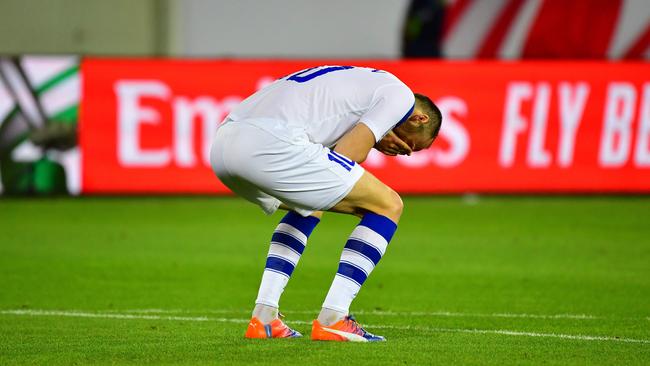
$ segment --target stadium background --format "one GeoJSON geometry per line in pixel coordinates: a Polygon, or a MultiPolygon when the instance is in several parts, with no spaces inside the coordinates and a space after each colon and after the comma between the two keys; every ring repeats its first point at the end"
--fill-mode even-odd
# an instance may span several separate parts
{"type": "MultiPolygon", "coordinates": [[[[398,350],[383,349],[373,362],[566,363],[647,363],[649,359],[650,227],[650,65],[650,7],[646,0],[502,0],[216,1],[198,0],[86,1],[80,0],[30,1],[6,0],[0,3],[0,223],[4,237],[0,242],[1,363],[208,363],[216,357],[205,338],[194,356],[179,350],[173,336],[213,338],[220,362],[238,363],[252,354],[231,348],[248,346],[235,342],[256,285],[273,217],[244,226],[258,212],[242,201],[211,196],[228,193],[211,172],[205,158],[211,133],[233,105],[267,83],[300,68],[323,64],[367,65],[392,71],[416,91],[430,95],[441,107],[446,120],[435,148],[408,158],[388,158],[374,152],[364,166],[400,192],[421,197],[408,198],[404,242],[434,261],[417,263],[418,256],[398,248],[358,300],[369,321],[411,344],[396,342],[398,350]],[[216,321],[218,335],[202,325],[195,335],[162,318],[172,309],[200,318],[216,310],[226,321],[216,321]],[[129,331],[133,327],[167,327],[158,348],[145,346],[147,332],[129,331]],[[88,334],[99,328],[106,349],[73,337],[79,326],[88,334]],[[94,319],[133,319],[118,323],[77,323],[73,310],[94,319]],[[412,339],[407,326],[419,326],[423,335],[437,334],[433,342],[412,339]],[[259,245],[241,241],[232,227],[248,230],[259,245]],[[401,292],[392,272],[414,281],[401,292]],[[79,349],[49,340],[63,336],[79,343],[79,349]],[[110,336],[128,332],[132,350],[110,336]],[[166,226],[167,242],[155,234],[156,222],[166,226]],[[236,255],[228,248],[233,241],[249,248],[236,255]],[[508,331],[531,339],[511,341],[502,339],[508,331]],[[146,279],[159,285],[158,291],[139,284],[146,279]],[[137,311],[159,309],[149,320],[137,311]],[[188,299],[184,302],[165,298],[169,292],[188,299]],[[155,354],[164,347],[173,347],[177,353],[155,354]],[[207,251],[211,259],[191,267],[207,251]],[[213,285],[216,277],[234,287],[213,285]],[[388,319],[379,305],[398,316],[388,319]],[[145,292],[150,300],[132,300],[145,292]],[[104,283],[110,295],[95,288],[104,283]],[[78,283],[79,276],[87,276],[89,283],[78,283]],[[623,347],[611,339],[627,339],[623,347]],[[166,274],[175,267],[179,277],[166,274]],[[27,335],[16,338],[15,328],[27,335]],[[501,300],[487,300],[495,292],[501,300]]],[[[320,293],[299,292],[302,287],[328,281],[340,246],[330,245],[315,261],[288,289],[288,307],[304,317],[318,304],[320,293]],[[303,294],[315,299],[303,304],[303,294]]],[[[349,221],[333,218],[335,225],[322,240],[341,242],[349,221]]],[[[335,349],[320,346],[315,354],[300,355],[317,362],[334,356],[335,349]]],[[[248,350],[280,355],[284,346],[255,345],[248,350]]],[[[352,358],[364,363],[362,351],[350,350],[352,358]]]]}

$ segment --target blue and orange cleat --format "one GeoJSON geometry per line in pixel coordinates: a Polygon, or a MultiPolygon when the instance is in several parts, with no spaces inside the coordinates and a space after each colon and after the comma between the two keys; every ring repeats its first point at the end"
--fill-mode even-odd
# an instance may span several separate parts
{"type": "Polygon", "coordinates": [[[268,324],[263,324],[257,317],[252,317],[245,335],[246,338],[257,338],[261,339],[274,338],[291,338],[302,337],[302,334],[290,328],[279,318],[274,320],[268,324]]]}
{"type": "Polygon", "coordinates": [[[313,321],[311,340],[336,341],[369,342],[385,341],[384,337],[371,334],[361,327],[353,316],[349,315],[331,326],[324,326],[317,320],[313,321]]]}

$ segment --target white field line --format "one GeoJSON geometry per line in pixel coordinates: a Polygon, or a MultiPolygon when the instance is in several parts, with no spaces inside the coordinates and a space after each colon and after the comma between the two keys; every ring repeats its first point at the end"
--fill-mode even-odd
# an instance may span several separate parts
{"type": "Polygon", "coordinates": [[[42,310],[1,310],[0,314],[5,315],[47,316],[71,317],[90,318],[122,319],[151,320],[191,321],[198,322],[208,322],[212,321],[219,322],[247,323],[250,320],[242,319],[220,318],[211,318],[203,316],[196,317],[180,316],[141,315],[130,314],[110,313],[94,312],[72,311],[42,310]]]}
{"type": "MultiPolygon", "coordinates": [[[[497,318],[518,318],[541,319],[570,319],[585,320],[604,319],[604,317],[585,314],[538,314],[516,313],[468,313],[443,311],[425,312],[411,312],[389,311],[367,310],[358,310],[352,312],[356,315],[400,316],[437,317],[474,317],[497,318]]],[[[118,312],[142,314],[190,314],[194,313],[223,314],[250,313],[250,310],[235,309],[203,310],[169,309],[128,309],[126,310],[112,310],[110,311],[118,312]]],[[[318,314],[320,310],[287,310],[286,314],[318,314]]]]}
{"type": "MultiPolygon", "coordinates": [[[[495,329],[474,329],[452,328],[442,328],[418,326],[382,325],[368,325],[367,328],[384,329],[411,330],[444,333],[496,334],[501,335],[531,337],[553,338],[586,341],[596,341],[650,344],[650,339],[639,339],[605,336],[579,335],[574,335],[554,333],[547,333],[529,332],[495,329]]],[[[143,315],[114,313],[71,311],[35,310],[0,310],[0,315],[35,316],[75,317],[88,318],[123,319],[156,320],[234,323],[247,323],[250,319],[238,318],[213,318],[202,316],[198,317],[180,316],[143,315]]],[[[291,324],[311,325],[311,322],[304,321],[291,321],[291,324]]]]}

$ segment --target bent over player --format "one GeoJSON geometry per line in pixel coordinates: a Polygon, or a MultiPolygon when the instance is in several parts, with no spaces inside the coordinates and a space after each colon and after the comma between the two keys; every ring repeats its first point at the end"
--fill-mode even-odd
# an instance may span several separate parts
{"type": "Polygon", "coordinates": [[[365,331],[349,313],[350,305],[365,281],[382,257],[397,228],[403,206],[398,194],[360,166],[373,147],[388,155],[405,154],[428,148],[437,136],[441,126],[442,118],[440,111],[425,95],[415,94],[400,80],[388,72],[369,68],[346,66],[321,66],[300,71],[277,80],[249,97],[233,109],[216,131],[210,155],[212,168],[221,181],[235,193],[258,205],[269,215],[279,208],[289,210],[274,231],[252,318],[245,335],[249,338],[280,338],[297,337],[302,335],[285,325],[279,317],[279,300],[306,246],[308,238],[320,220],[323,210],[360,216],[361,221],[351,234],[343,250],[337,271],[318,317],[313,323],[311,337],[315,340],[350,341],[381,341],[385,339],[365,331]]]}

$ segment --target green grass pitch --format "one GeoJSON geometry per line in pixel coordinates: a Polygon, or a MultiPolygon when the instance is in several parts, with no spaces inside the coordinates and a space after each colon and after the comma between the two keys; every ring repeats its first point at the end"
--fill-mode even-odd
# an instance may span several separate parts
{"type": "MultiPolygon", "coordinates": [[[[308,337],[290,340],[245,340],[243,336],[263,268],[269,238],[281,214],[268,217],[252,205],[238,198],[187,197],[173,198],[0,199],[0,364],[80,365],[93,364],[245,364],[341,364],[364,365],[399,364],[650,364],[650,197],[480,197],[477,202],[459,197],[407,198],[405,214],[386,255],[358,295],[351,311],[366,328],[389,339],[386,343],[356,344],[311,342],[308,337]]],[[[307,335],[337,268],[339,254],[357,219],[328,213],[313,234],[280,304],[289,324],[307,335]]]]}

